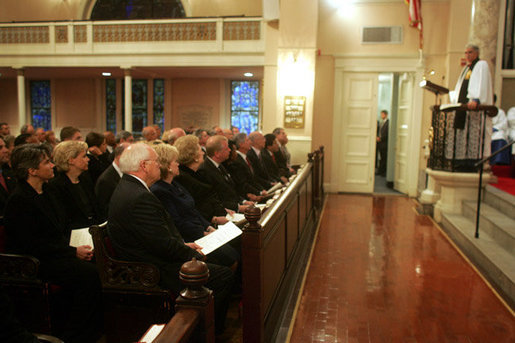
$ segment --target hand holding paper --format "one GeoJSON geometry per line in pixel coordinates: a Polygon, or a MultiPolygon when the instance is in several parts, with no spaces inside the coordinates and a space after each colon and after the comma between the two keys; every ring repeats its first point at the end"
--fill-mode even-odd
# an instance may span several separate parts
{"type": "Polygon", "coordinates": [[[201,252],[206,255],[243,233],[233,222],[229,222],[221,226],[220,225],[216,231],[195,241],[195,243],[202,247],[201,252]]]}

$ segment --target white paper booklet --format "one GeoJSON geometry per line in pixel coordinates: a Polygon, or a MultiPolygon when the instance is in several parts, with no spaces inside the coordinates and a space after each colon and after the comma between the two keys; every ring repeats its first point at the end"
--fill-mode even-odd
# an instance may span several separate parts
{"type": "MultiPolygon", "coordinates": [[[[69,246],[76,247],[84,245],[88,245],[92,247],[93,248],[94,246],[91,234],[89,232],[89,227],[85,227],[87,228],[75,229],[71,230],[71,234],[69,246]]],[[[107,221],[101,224],[99,225],[104,227],[107,223],[107,221]]]]}
{"type": "Polygon", "coordinates": [[[238,236],[242,234],[242,231],[233,223],[230,221],[223,225],[218,226],[218,229],[206,236],[195,241],[195,243],[202,247],[202,252],[205,256],[231,240],[238,236]]]}
{"type": "Polygon", "coordinates": [[[236,211],[233,215],[229,214],[226,215],[226,219],[235,223],[238,223],[243,221],[246,220],[245,215],[241,213],[236,213],[236,211]]]}
{"type": "Polygon", "coordinates": [[[271,194],[272,193],[281,188],[282,188],[283,185],[279,182],[277,183],[269,189],[268,188],[267,193],[271,194]]]}
{"type": "Polygon", "coordinates": [[[145,334],[138,342],[139,343],[151,343],[154,341],[164,328],[166,324],[154,324],[145,334]]]}
{"type": "Polygon", "coordinates": [[[91,234],[89,232],[89,227],[87,228],[77,229],[71,230],[71,234],[69,246],[76,247],[84,245],[88,245],[92,247],[93,247],[93,242],[91,234]]]}

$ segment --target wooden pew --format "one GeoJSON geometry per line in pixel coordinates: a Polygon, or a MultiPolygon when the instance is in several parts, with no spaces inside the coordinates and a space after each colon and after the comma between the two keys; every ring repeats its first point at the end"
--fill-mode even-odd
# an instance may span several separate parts
{"type": "Polygon", "coordinates": [[[13,304],[16,316],[26,329],[32,332],[51,333],[52,327],[50,305],[50,285],[38,278],[39,260],[32,256],[27,255],[9,254],[4,253],[5,241],[5,233],[3,225],[0,223],[0,285],[10,298],[13,304]]]}
{"type": "Polygon", "coordinates": [[[293,290],[298,289],[298,281],[302,276],[307,258],[320,216],[324,198],[323,181],[323,166],[324,156],[322,147],[309,155],[308,163],[298,171],[297,176],[269,209],[262,216],[259,208],[251,208],[245,214],[248,224],[244,227],[242,241],[243,317],[243,342],[270,342],[276,335],[289,302],[296,300],[289,297],[293,290]]]}
{"type": "MultiPolygon", "coordinates": [[[[180,294],[180,296],[176,299],[175,314],[152,343],[184,343],[192,341],[196,342],[215,343],[214,326],[214,307],[212,291],[204,287],[209,277],[209,270],[205,263],[198,261],[194,258],[191,262],[187,262],[181,267],[180,276],[181,281],[186,287],[180,294]]],[[[140,342],[145,342],[144,336],[140,340],[140,342]]]]}
{"type": "Polygon", "coordinates": [[[151,323],[166,323],[173,313],[172,307],[175,296],[171,291],[160,288],[158,284],[160,280],[160,273],[157,267],[148,263],[123,261],[116,258],[116,254],[111,246],[106,228],[107,224],[90,226],[89,232],[92,236],[94,244],[96,263],[102,285],[104,305],[105,333],[107,342],[134,342],[151,323]]]}

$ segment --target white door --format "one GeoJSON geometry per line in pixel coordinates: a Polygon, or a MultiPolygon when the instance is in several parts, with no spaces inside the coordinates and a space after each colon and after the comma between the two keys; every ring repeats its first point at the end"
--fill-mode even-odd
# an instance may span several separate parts
{"type": "Polygon", "coordinates": [[[399,76],[399,90],[396,133],[395,160],[394,189],[402,193],[408,193],[408,165],[409,133],[411,123],[410,120],[412,112],[412,94],[414,75],[411,73],[404,73],[399,76]]]}
{"type": "Polygon", "coordinates": [[[343,88],[341,120],[341,126],[338,132],[342,135],[341,140],[342,144],[338,163],[339,179],[338,191],[345,192],[372,193],[374,185],[374,169],[377,125],[376,121],[377,103],[378,73],[345,73],[343,77],[343,88]]]}

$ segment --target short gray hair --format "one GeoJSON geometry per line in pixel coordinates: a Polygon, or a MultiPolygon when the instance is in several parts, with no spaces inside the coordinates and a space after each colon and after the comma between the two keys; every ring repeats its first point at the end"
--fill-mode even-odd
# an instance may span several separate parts
{"type": "Polygon", "coordinates": [[[240,145],[246,141],[247,135],[244,133],[239,133],[234,137],[234,141],[236,145],[237,149],[239,149],[240,145]]]}
{"type": "Polygon", "coordinates": [[[469,48],[474,50],[479,53],[480,49],[479,46],[478,46],[474,44],[470,44],[470,43],[466,45],[466,49],[470,49],[469,48]]]}
{"type": "Polygon", "coordinates": [[[121,139],[127,140],[130,136],[134,136],[133,135],[131,132],[125,131],[122,130],[117,133],[115,137],[116,141],[116,143],[120,143],[121,139]]]}
{"type": "Polygon", "coordinates": [[[150,146],[144,143],[135,143],[125,149],[122,154],[120,158],[119,164],[120,170],[124,173],[135,172],[139,170],[141,161],[149,160],[150,154],[150,149],[152,149],[150,146]]]}

